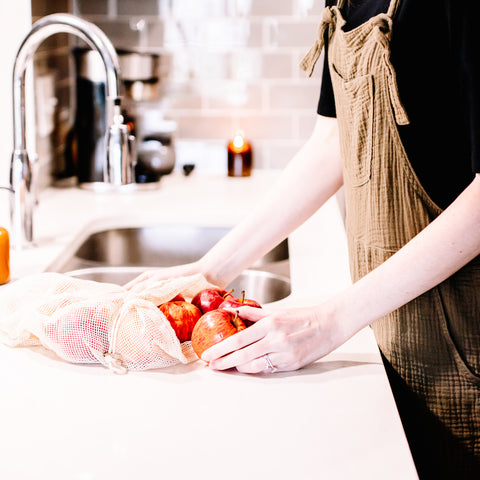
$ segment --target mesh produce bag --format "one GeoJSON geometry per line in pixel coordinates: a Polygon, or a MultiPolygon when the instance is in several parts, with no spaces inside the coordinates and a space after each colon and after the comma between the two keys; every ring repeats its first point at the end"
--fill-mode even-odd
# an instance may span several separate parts
{"type": "Polygon", "coordinates": [[[55,352],[60,358],[73,363],[100,363],[118,373],[125,373],[129,370],[141,370],[166,367],[181,363],[189,363],[197,358],[189,342],[180,343],[168,321],[157,306],[181,294],[189,301],[196,292],[210,285],[202,275],[196,275],[151,283],[147,288],[139,285],[128,291],[121,286],[80,279],[57,273],[42,273],[23,278],[0,288],[0,342],[13,347],[26,347],[40,345],[55,352]]]}

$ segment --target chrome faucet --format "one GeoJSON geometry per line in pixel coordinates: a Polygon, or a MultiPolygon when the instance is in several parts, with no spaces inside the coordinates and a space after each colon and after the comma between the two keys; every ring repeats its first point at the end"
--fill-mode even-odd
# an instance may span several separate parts
{"type": "Polygon", "coordinates": [[[117,187],[123,185],[134,183],[134,158],[129,154],[132,140],[127,126],[123,124],[120,103],[120,70],[117,54],[112,44],[105,34],[95,25],[76,16],[68,14],[53,14],[44,17],[35,22],[20,47],[15,60],[13,74],[13,134],[14,150],[12,156],[10,170],[10,182],[13,198],[11,205],[11,226],[15,247],[20,248],[33,243],[33,210],[35,201],[32,189],[33,184],[32,163],[27,152],[26,129],[25,80],[27,67],[40,43],[52,35],[58,33],[69,33],[79,37],[100,54],[106,69],[106,93],[108,124],[110,124],[106,143],[107,147],[104,169],[104,182],[117,187]]]}

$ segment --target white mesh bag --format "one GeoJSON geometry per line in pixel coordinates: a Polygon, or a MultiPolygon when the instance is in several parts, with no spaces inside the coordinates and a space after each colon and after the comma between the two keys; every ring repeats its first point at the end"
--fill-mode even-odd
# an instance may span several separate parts
{"type": "Polygon", "coordinates": [[[61,274],[47,272],[26,277],[0,288],[0,342],[12,347],[26,347],[40,345],[55,352],[60,358],[73,363],[100,363],[117,373],[125,373],[129,370],[142,370],[166,367],[181,363],[189,363],[197,358],[189,342],[180,343],[168,321],[157,306],[181,294],[189,301],[199,290],[210,286],[203,276],[196,275],[155,282],[146,289],[139,285],[128,291],[121,286],[80,279],[61,274]]]}

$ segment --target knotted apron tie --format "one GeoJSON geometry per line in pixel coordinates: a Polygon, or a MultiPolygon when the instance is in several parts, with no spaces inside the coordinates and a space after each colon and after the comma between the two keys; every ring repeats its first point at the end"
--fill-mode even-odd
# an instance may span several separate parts
{"type": "Polygon", "coordinates": [[[306,75],[309,77],[311,76],[314,70],[316,64],[323,48],[324,44],[325,33],[328,27],[332,24],[334,20],[334,16],[331,7],[326,7],[322,13],[322,19],[318,28],[318,35],[313,46],[310,49],[300,63],[300,68],[305,71],[306,75]]]}

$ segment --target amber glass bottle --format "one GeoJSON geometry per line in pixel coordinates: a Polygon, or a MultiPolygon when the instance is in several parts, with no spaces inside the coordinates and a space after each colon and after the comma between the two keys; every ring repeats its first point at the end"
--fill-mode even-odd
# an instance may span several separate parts
{"type": "Polygon", "coordinates": [[[0,284],[8,283],[10,276],[9,255],[10,251],[9,236],[8,231],[4,228],[0,226],[0,284]]]}
{"type": "Polygon", "coordinates": [[[249,142],[244,139],[243,132],[238,131],[234,138],[228,145],[228,176],[235,177],[241,177],[250,176],[252,169],[252,148],[249,142]]]}

